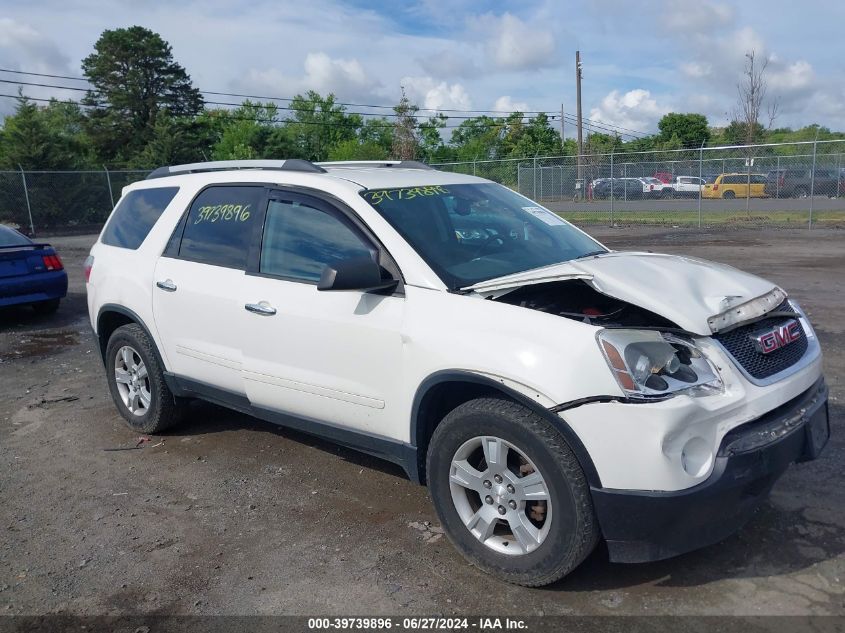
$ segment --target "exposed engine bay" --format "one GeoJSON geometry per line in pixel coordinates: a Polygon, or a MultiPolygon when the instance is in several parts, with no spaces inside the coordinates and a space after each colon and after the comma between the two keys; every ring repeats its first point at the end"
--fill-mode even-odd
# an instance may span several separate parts
{"type": "Polygon", "coordinates": [[[496,301],[540,311],[598,326],[611,327],[637,327],[678,329],[678,326],[667,319],[650,311],[601,293],[582,280],[577,279],[522,286],[492,299],[496,301]]]}

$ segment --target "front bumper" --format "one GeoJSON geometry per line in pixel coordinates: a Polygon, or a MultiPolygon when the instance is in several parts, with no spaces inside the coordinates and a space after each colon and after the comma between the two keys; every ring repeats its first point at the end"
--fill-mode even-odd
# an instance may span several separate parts
{"type": "Polygon", "coordinates": [[[735,428],[723,438],[712,472],[705,481],[691,488],[673,492],[630,491],[598,488],[592,488],[592,497],[603,535],[607,541],[611,560],[615,562],[646,562],[672,557],[719,541],[741,528],[791,463],[815,459],[829,438],[828,390],[822,377],[810,389],[759,418],[735,428]]]}

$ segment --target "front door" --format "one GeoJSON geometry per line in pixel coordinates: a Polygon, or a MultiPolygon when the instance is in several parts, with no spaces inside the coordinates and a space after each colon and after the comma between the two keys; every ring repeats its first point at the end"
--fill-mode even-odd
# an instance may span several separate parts
{"type": "Polygon", "coordinates": [[[378,435],[395,437],[399,417],[397,397],[402,381],[402,346],[401,331],[405,301],[401,294],[386,295],[352,291],[319,291],[316,286],[325,265],[345,259],[386,256],[360,226],[338,209],[316,198],[276,191],[268,204],[259,258],[253,262],[240,291],[243,338],[243,376],[247,396],[255,406],[335,424],[378,435]]]}

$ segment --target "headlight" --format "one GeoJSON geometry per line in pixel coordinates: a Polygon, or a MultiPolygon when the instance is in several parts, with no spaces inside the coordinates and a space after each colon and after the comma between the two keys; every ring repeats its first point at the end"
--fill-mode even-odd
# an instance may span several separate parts
{"type": "Polygon", "coordinates": [[[620,386],[627,396],[637,398],[671,397],[682,391],[691,395],[708,395],[722,390],[722,383],[717,371],[701,351],[690,341],[671,334],[644,330],[604,329],[597,334],[598,343],[620,386]]]}

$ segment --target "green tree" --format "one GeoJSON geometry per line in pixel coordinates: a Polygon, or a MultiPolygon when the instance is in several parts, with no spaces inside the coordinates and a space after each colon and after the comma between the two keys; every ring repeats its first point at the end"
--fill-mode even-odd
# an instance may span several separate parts
{"type": "Polygon", "coordinates": [[[426,162],[434,162],[450,160],[452,153],[446,146],[440,131],[445,127],[448,117],[442,113],[438,113],[435,117],[430,117],[427,121],[420,123],[418,127],[419,133],[419,154],[418,158],[426,162]]]}
{"type": "Polygon", "coordinates": [[[293,117],[284,123],[300,156],[309,160],[319,161],[326,160],[332,148],[345,141],[355,139],[357,131],[363,124],[362,117],[356,114],[347,115],[344,106],[337,104],[333,93],[323,97],[315,91],[310,91],[305,95],[296,95],[290,104],[293,117]]]}
{"type": "Polygon", "coordinates": [[[366,141],[362,142],[358,139],[349,139],[340,143],[329,150],[328,160],[334,161],[355,160],[382,160],[387,159],[388,155],[387,151],[380,145],[371,141],[366,141]]]}
{"type": "Polygon", "coordinates": [[[90,149],[81,127],[83,116],[78,106],[53,100],[45,107],[40,107],[25,97],[19,96],[14,114],[6,116],[0,136],[0,165],[8,169],[24,168],[38,170],[83,168],[90,159],[90,149]]]}
{"type": "Polygon", "coordinates": [[[274,125],[278,112],[278,107],[270,102],[263,104],[247,100],[239,107],[230,111],[223,111],[218,114],[215,121],[219,126],[219,135],[213,147],[212,156],[213,160],[231,160],[265,158],[268,142],[275,129],[274,125]]]}
{"type": "Polygon", "coordinates": [[[662,144],[671,142],[674,146],[680,141],[680,147],[696,148],[710,140],[710,132],[706,116],[701,114],[689,113],[670,113],[663,116],[658,123],[659,134],[658,139],[662,144]]]}
{"type": "Polygon", "coordinates": [[[82,61],[82,70],[93,87],[84,98],[84,103],[92,107],[86,120],[88,132],[101,159],[105,161],[129,160],[144,149],[154,135],[156,118],[160,112],[167,112],[170,117],[194,117],[202,110],[203,100],[198,90],[193,87],[190,78],[183,67],[174,61],[170,45],[156,33],[139,26],[104,31],[94,46],[94,52],[82,61]]]}

